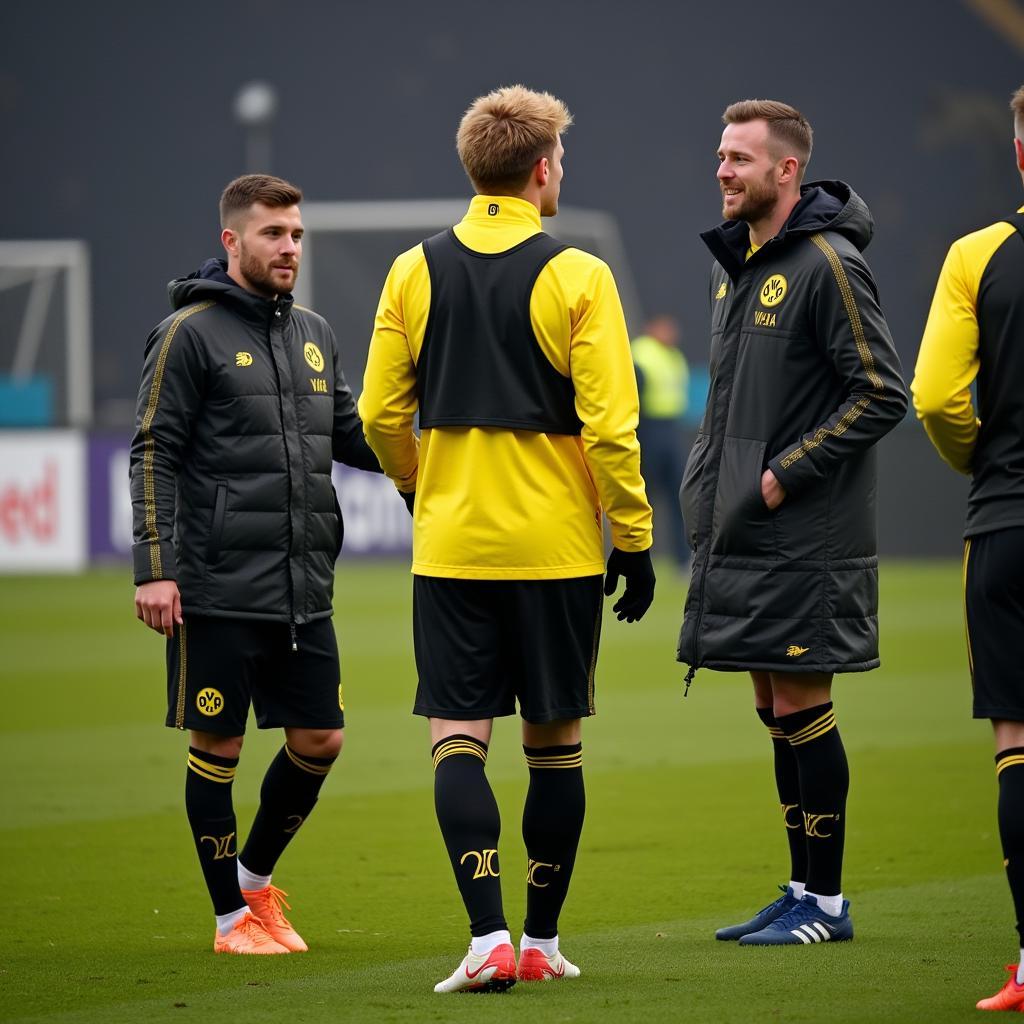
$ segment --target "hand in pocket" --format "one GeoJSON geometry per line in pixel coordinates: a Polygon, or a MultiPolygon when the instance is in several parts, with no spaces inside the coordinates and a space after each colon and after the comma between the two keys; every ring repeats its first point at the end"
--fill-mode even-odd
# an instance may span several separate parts
{"type": "Polygon", "coordinates": [[[761,478],[761,495],[766,506],[769,510],[773,510],[779,506],[786,496],[786,492],[774,474],[770,469],[765,469],[761,478]]]}

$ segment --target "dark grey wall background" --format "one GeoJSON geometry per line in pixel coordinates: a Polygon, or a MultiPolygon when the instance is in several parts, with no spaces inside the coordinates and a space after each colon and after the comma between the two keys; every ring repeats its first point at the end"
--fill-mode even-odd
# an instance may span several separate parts
{"type": "MultiPolygon", "coordinates": [[[[244,168],[244,133],[231,114],[234,93],[248,79],[268,79],[281,95],[271,170],[298,182],[311,200],[461,197],[468,191],[452,145],[458,119],[471,98],[499,84],[519,81],[560,94],[576,115],[566,139],[564,202],[609,210],[618,217],[645,311],[674,312],[684,325],[686,353],[697,363],[706,360],[706,255],[696,233],[719,219],[715,155],[723,106],[736,98],[770,95],[800,106],[817,130],[809,178],[841,177],[859,191],[874,211],[877,232],[869,254],[908,377],[938,269],[950,239],[1021,205],[1022,192],[1012,159],[1007,101],[1024,77],[1021,39],[979,13],[983,6],[1024,18],[1017,0],[766,4],[745,0],[724,4],[567,0],[526,8],[455,0],[377,4],[211,0],[205,4],[22,3],[7,5],[0,45],[0,121],[5,204],[0,233],[5,238],[84,238],[92,245],[96,408],[100,422],[121,422],[135,391],[145,336],[167,310],[164,284],[218,251],[216,201],[221,187],[244,168]]],[[[343,343],[364,346],[371,326],[343,343]]],[[[9,327],[0,325],[0,344],[12,344],[9,327]]]]}

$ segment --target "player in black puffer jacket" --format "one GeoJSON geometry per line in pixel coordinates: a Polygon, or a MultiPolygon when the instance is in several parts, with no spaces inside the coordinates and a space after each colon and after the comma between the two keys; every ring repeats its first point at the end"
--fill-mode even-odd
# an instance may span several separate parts
{"type": "Polygon", "coordinates": [[[680,498],[695,555],[677,656],[694,670],[701,666],[752,673],[756,708],[774,741],[776,775],[791,852],[791,884],[782,896],[746,923],[720,930],[717,937],[747,944],[799,944],[852,938],[853,931],[840,886],[848,770],[830,699],[833,673],[872,669],[878,665],[874,444],[904,417],[908,402],[898,360],[863,252],[872,234],[868,208],[847,185],[831,180],[800,186],[811,148],[811,127],[797,110],[775,101],[743,101],[726,109],[718,175],[726,223],[702,236],[715,257],[711,280],[712,333],[709,395],[704,419],[686,469],[680,498]]]}
{"type": "Polygon", "coordinates": [[[222,240],[228,261],[208,260],[196,274],[169,286],[174,313],[154,330],[147,343],[131,462],[137,616],[167,639],[168,726],[190,730],[185,793],[186,810],[217,920],[216,953],[286,953],[307,948],[281,911],[284,894],[269,883],[276,860],[309,814],[342,744],[344,715],[337,644],[330,616],[335,560],[342,544],[341,514],[331,481],[332,459],[379,473],[341,369],[335,336],[321,316],[294,305],[291,296],[301,257],[301,191],[281,179],[249,174],[229,184],[221,199],[222,240]],[[263,780],[260,807],[244,848],[239,852],[231,791],[251,703],[260,728],[282,727],[286,741],[263,780]]]}

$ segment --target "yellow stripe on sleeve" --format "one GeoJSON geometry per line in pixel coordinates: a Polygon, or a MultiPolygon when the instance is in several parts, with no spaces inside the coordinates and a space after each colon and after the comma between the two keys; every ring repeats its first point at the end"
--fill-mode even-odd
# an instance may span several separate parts
{"type": "MultiPolygon", "coordinates": [[[[823,253],[831,268],[841,295],[864,372],[871,383],[877,397],[884,395],[884,383],[875,368],[874,360],[866,336],[854,293],[839,255],[820,233],[811,236],[810,241],[823,253]]],[[[788,468],[810,450],[817,447],[829,437],[840,437],[870,404],[871,398],[862,395],[832,428],[821,428],[799,447],[785,455],[780,461],[781,468],[788,468]]]]}
{"type": "Polygon", "coordinates": [[[154,473],[155,441],[150,430],[157,410],[165,367],[173,338],[182,322],[190,316],[213,306],[215,302],[211,300],[184,309],[174,318],[161,344],[151,384],[148,402],[141,424],[141,432],[144,439],[143,470],[143,487],[146,535],[150,543],[150,563],[152,578],[156,580],[162,579],[163,574],[156,520],[156,494],[154,473]]]}

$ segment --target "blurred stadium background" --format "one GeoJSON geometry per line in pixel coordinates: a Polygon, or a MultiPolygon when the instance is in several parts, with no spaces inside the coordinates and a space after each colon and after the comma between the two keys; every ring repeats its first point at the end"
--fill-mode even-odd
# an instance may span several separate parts
{"type": "MultiPolygon", "coordinates": [[[[0,428],[32,427],[34,443],[0,432],[0,571],[47,560],[43,552],[25,554],[39,530],[69,534],[65,553],[48,561],[77,566],[125,553],[124,458],[145,338],[168,309],[164,283],[219,252],[215,199],[230,178],[257,165],[295,181],[335,230],[312,231],[302,290],[332,321],[345,349],[348,380],[359,391],[373,308],[391,258],[424,235],[424,200],[447,200],[457,210],[469,192],[452,144],[458,119],[471,98],[501,82],[522,81],[564,96],[577,119],[568,136],[563,203],[603,219],[600,237],[568,218],[552,227],[607,256],[618,272],[633,334],[654,312],[672,313],[683,326],[683,346],[699,381],[706,358],[707,253],[696,234],[719,219],[714,157],[723,106],[739,96],[778,96],[800,106],[817,129],[810,178],[842,177],[868,201],[878,228],[869,255],[905,369],[909,375],[938,267],[952,238],[1019,205],[1019,184],[1010,159],[1007,98],[1022,76],[1024,4],[1016,0],[960,0],[762,5],[745,0],[727,6],[654,3],[563,0],[532,18],[456,0],[431,7],[404,1],[383,6],[254,0],[167,11],[148,4],[17,4],[7,12],[0,48],[0,117],[7,156],[1,172],[6,196],[0,252],[0,428]],[[88,438],[45,445],[52,457],[40,458],[41,428],[70,426],[88,438]],[[399,204],[415,201],[405,227],[399,204]]],[[[912,421],[882,448],[881,551],[903,555],[956,554],[962,491],[931,455],[912,421]]],[[[400,548],[405,536],[371,481],[349,487],[350,554],[400,548]]]]}
{"type": "MultiPolygon", "coordinates": [[[[1021,205],[1010,145],[1008,96],[1024,79],[1024,1],[925,0],[707,5],[567,0],[532,10],[461,1],[392,4],[225,2],[175,7],[102,1],[95,4],[11,4],[0,40],[0,117],[5,149],[0,249],[0,694],[4,701],[0,849],[20,885],[19,956],[0,969],[0,1018],[134,1020],[172,1006],[173,979],[147,1004],[125,994],[150,969],[122,962],[144,897],[115,901],[119,916],[103,934],[119,952],[88,982],[95,944],[86,934],[64,943],[53,930],[60,906],[85,917],[116,846],[133,862],[118,869],[141,889],[153,888],[153,871],[135,859],[157,856],[157,872],[179,873],[191,923],[206,914],[181,841],[164,864],[142,828],[183,840],[176,804],[181,744],[160,735],[159,644],[131,619],[127,451],[144,340],[168,309],[164,284],[219,252],[215,202],[224,183],[245,170],[270,169],[304,188],[310,233],[301,294],[331,320],[344,348],[348,380],[358,394],[378,291],[393,255],[458,215],[469,192],[454,150],[455,125],[472,97],[514,80],[561,95],[577,119],[566,140],[564,215],[550,229],[604,256],[617,271],[632,334],[655,312],[676,316],[698,387],[707,357],[707,253],[696,235],[720,217],[714,170],[721,109],[741,96],[777,96],[803,109],[817,131],[809,178],[843,178],[870,204],[877,228],[869,256],[908,380],[938,270],[950,240],[1021,205]],[[141,756],[146,789],[125,785],[141,756]],[[130,763],[95,754],[113,745],[130,763]],[[37,770],[41,750],[56,767],[37,770]]],[[[833,1019],[885,1019],[887,970],[916,980],[907,1019],[947,1019],[949,985],[966,985],[955,1006],[993,990],[1008,914],[995,846],[986,734],[968,720],[955,582],[965,484],[940,465],[911,416],[880,448],[880,549],[894,575],[883,597],[883,671],[850,688],[851,739],[866,769],[860,814],[886,822],[879,837],[853,836],[855,881],[879,919],[909,943],[891,965],[885,949],[866,943],[856,991],[830,956],[814,979],[843,988],[851,1006],[833,1019]],[[935,939],[950,892],[959,893],[957,932],[935,939]],[[913,944],[922,931],[941,946],[934,971],[913,944]],[[981,940],[986,963],[956,961],[962,944],[981,940]],[[911,767],[924,772],[905,793],[887,786],[911,767]],[[907,887],[899,916],[886,901],[907,887]]],[[[710,718],[659,717],[676,694],[672,652],[683,588],[666,562],[658,615],[634,634],[608,629],[603,679],[620,693],[588,749],[608,759],[592,815],[595,901],[578,912],[596,962],[667,915],[675,946],[657,946],[652,992],[615,1007],[618,1020],[668,1013],[697,973],[707,1019],[741,1019],[715,1000],[715,950],[703,948],[710,920],[762,897],[753,881],[736,897],[735,874],[753,866],[738,853],[716,862],[712,822],[748,814],[749,759],[768,757],[739,679],[703,682],[710,718]],[[638,874],[621,933],[597,865],[638,874]],[[636,713],[621,679],[643,677],[636,713]],[[619,824],[639,832],[643,866],[619,824]],[[680,784],[663,805],[648,790],[680,784]],[[663,909],[687,885],[694,897],[663,909]]],[[[399,864],[409,839],[375,817],[374,793],[387,789],[393,812],[429,831],[429,778],[407,708],[411,676],[406,592],[364,608],[360,598],[379,584],[402,588],[408,517],[388,485],[355,472],[337,478],[347,526],[337,622],[345,654],[346,616],[355,616],[391,659],[360,640],[346,666],[346,690],[386,676],[352,752],[354,803],[336,789],[337,813],[297,870],[309,899],[317,870],[335,870],[328,842],[355,858],[344,817],[380,836],[386,856],[368,875],[354,912],[385,912],[407,962],[431,977],[436,922],[378,901],[381,886],[412,884],[399,864]],[[361,755],[409,735],[400,755],[361,755]]],[[[209,965],[184,971],[213,1011],[234,1005],[209,965]]],[[[451,901],[434,835],[423,838],[430,900],[451,901]]],[[[763,993],[757,1006],[790,1019],[818,1020],[808,987],[799,1007],[763,993]]],[[[368,963],[390,949],[382,940],[361,964],[356,993],[364,1001],[387,984],[368,963]]],[[[590,1019],[616,1005],[611,987],[582,1012],[558,996],[557,1019],[590,1019]]],[[[427,1013],[392,998],[365,1019],[412,1019],[427,1013]]],[[[775,821],[754,818],[753,844],[776,850],[775,821]]],[[[288,1007],[261,1007],[250,988],[244,1001],[249,1019],[277,1019],[288,1007]]],[[[513,730],[506,730],[508,767],[494,770],[519,779],[513,730]]],[[[295,975],[286,999],[307,994],[307,967],[295,975]]],[[[461,942],[461,923],[452,915],[440,927],[461,942]]]]}

